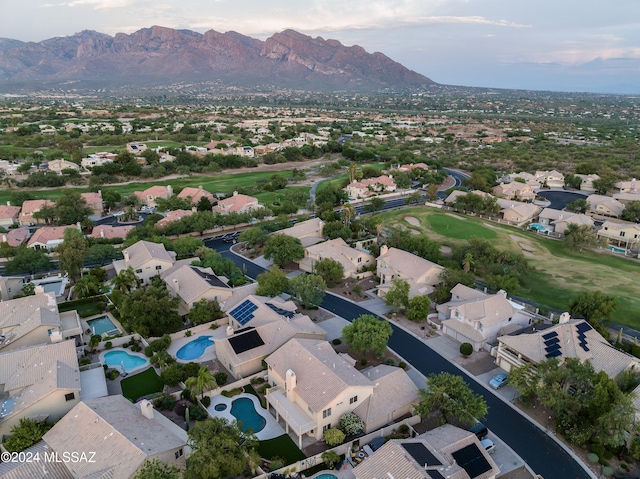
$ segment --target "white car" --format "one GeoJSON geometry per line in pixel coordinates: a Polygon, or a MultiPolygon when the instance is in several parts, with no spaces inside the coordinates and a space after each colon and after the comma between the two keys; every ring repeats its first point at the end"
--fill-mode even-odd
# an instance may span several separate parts
{"type": "Polygon", "coordinates": [[[493,454],[495,450],[495,445],[492,440],[488,439],[484,439],[480,441],[480,442],[482,446],[489,454],[493,454]]]}

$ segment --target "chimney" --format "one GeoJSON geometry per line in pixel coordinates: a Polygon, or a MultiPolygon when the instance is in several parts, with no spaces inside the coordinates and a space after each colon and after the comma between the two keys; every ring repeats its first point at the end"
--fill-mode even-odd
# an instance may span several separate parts
{"type": "Polygon", "coordinates": [[[7,206],[11,206],[10,201],[7,201],[7,206]]]}
{"type": "Polygon", "coordinates": [[[297,383],[297,379],[295,374],[293,370],[289,369],[286,371],[285,382],[285,392],[286,396],[290,401],[295,402],[295,390],[297,383]]]}
{"type": "Polygon", "coordinates": [[[380,256],[387,254],[388,250],[388,246],[386,245],[382,245],[380,248],[380,256]]]}
{"type": "Polygon", "coordinates": [[[100,231],[100,237],[103,238],[104,238],[104,229],[101,228],[100,231]]]}
{"type": "Polygon", "coordinates": [[[229,336],[233,336],[234,332],[233,328],[230,325],[226,327],[226,334],[229,338],[229,336]]]}
{"type": "Polygon", "coordinates": [[[174,278],[173,281],[174,286],[176,291],[179,291],[180,287],[179,289],[179,280],[176,278],[174,278]]]}
{"type": "Polygon", "coordinates": [[[233,196],[237,196],[238,194],[237,190],[236,192],[235,190],[233,193],[233,196]]]}
{"type": "Polygon", "coordinates": [[[128,250],[124,250],[123,253],[125,264],[126,266],[129,262],[129,254],[128,250]]]}
{"type": "Polygon", "coordinates": [[[571,319],[571,317],[569,313],[568,312],[564,312],[560,315],[559,320],[559,324],[564,324],[570,321],[571,319]]]}
{"type": "Polygon", "coordinates": [[[7,237],[4,233],[2,236],[2,242],[8,242],[7,239],[7,237]]]}
{"type": "Polygon", "coordinates": [[[81,231],[81,226],[80,222],[77,222],[76,225],[77,229],[81,231]]]}
{"type": "Polygon", "coordinates": [[[34,294],[36,295],[40,294],[44,294],[45,292],[44,287],[41,285],[36,285],[34,288],[34,294]]]}
{"type": "Polygon", "coordinates": [[[141,412],[143,416],[149,419],[153,419],[154,415],[153,408],[153,406],[151,402],[145,399],[140,402],[140,404],[141,412]]]}
{"type": "Polygon", "coordinates": [[[203,190],[203,186],[201,185],[199,185],[198,188],[199,190],[203,190]]]}
{"type": "Polygon", "coordinates": [[[173,196],[173,190],[171,186],[172,185],[167,185],[168,196],[170,197],[173,196]]]}

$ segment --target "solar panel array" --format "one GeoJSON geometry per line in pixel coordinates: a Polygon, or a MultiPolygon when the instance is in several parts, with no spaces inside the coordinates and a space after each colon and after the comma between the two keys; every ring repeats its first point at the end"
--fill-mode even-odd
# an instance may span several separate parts
{"type": "Polygon", "coordinates": [[[253,312],[257,310],[258,308],[254,303],[249,300],[245,300],[245,301],[235,308],[229,313],[239,324],[243,326],[247,323],[254,318],[253,312]]]}
{"type": "Polygon", "coordinates": [[[404,442],[406,443],[401,443],[402,447],[407,451],[420,466],[438,466],[443,464],[434,456],[432,452],[427,449],[424,444],[415,442],[404,442]]]}
{"type": "Polygon", "coordinates": [[[433,479],[447,479],[437,470],[427,470],[428,475],[433,479]]]}
{"type": "Polygon", "coordinates": [[[229,343],[232,347],[236,354],[240,354],[246,351],[256,348],[265,344],[258,332],[254,329],[255,330],[248,331],[243,334],[233,336],[229,338],[229,343]]]}
{"type": "Polygon", "coordinates": [[[542,336],[544,341],[545,349],[545,358],[557,357],[562,355],[560,341],[557,331],[553,331],[542,336]]]}
{"type": "Polygon", "coordinates": [[[284,316],[288,318],[292,318],[295,314],[296,313],[281,308],[272,304],[268,303],[265,304],[273,310],[273,311],[282,316],[284,316]]]}
{"type": "Polygon", "coordinates": [[[587,344],[586,332],[593,328],[586,322],[581,323],[576,325],[577,335],[578,341],[580,346],[585,352],[589,351],[587,344]]]}
{"type": "Polygon", "coordinates": [[[463,468],[471,478],[477,477],[492,469],[489,463],[475,443],[473,443],[451,454],[459,466],[463,468]]]}

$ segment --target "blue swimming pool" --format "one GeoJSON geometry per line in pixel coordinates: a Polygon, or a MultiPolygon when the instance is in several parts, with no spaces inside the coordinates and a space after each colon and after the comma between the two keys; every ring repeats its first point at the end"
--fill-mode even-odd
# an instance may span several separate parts
{"type": "Polygon", "coordinates": [[[87,323],[92,331],[92,334],[97,334],[101,335],[105,333],[112,332],[116,334],[120,333],[118,329],[108,316],[105,315],[94,319],[88,320],[87,319],[87,323]]]}
{"type": "Polygon", "coordinates": [[[547,229],[544,225],[537,223],[533,223],[529,225],[530,229],[543,232],[547,231],[547,229]]]}
{"type": "Polygon", "coordinates": [[[250,429],[255,433],[260,431],[266,426],[266,419],[256,411],[253,401],[249,398],[245,398],[233,399],[232,404],[231,413],[241,425],[241,430],[245,432],[250,429]]]}
{"type": "Polygon", "coordinates": [[[109,366],[114,367],[120,367],[124,366],[124,370],[128,372],[146,364],[148,364],[148,360],[139,356],[132,355],[122,350],[115,351],[111,351],[104,353],[103,362],[109,366]]]}
{"type": "Polygon", "coordinates": [[[211,340],[212,336],[202,336],[191,341],[180,348],[176,353],[176,357],[181,360],[192,360],[196,359],[200,357],[204,354],[204,350],[215,343],[211,340]]]}
{"type": "Polygon", "coordinates": [[[338,479],[337,476],[334,475],[329,473],[325,473],[315,477],[314,479],[338,479]]]}

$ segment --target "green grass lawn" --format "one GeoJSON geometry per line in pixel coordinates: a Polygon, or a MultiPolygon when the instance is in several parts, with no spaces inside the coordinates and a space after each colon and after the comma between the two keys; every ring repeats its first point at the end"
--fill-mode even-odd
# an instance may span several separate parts
{"type": "Polygon", "coordinates": [[[161,392],[163,388],[163,384],[153,367],[151,367],[142,372],[126,378],[122,379],[120,383],[123,395],[132,402],[136,402],[138,398],[155,393],[161,392]]]}
{"type": "Polygon", "coordinates": [[[479,238],[488,239],[494,239],[498,234],[493,230],[476,223],[472,223],[463,217],[457,218],[444,214],[434,214],[428,216],[427,220],[431,229],[435,232],[439,234],[450,238],[467,240],[474,236],[479,238]]]}
{"type": "Polygon", "coordinates": [[[303,459],[306,457],[291,438],[288,434],[283,435],[272,439],[261,441],[259,442],[257,450],[261,457],[269,460],[275,457],[280,457],[284,459],[287,464],[290,464],[303,459]]]}
{"type": "Polygon", "coordinates": [[[571,247],[565,243],[516,228],[489,222],[480,218],[460,216],[465,220],[457,220],[454,216],[426,207],[416,207],[381,213],[385,225],[408,228],[418,232],[427,234],[429,238],[443,245],[454,247],[464,245],[467,240],[473,236],[487,239],[499,249],[524,254],[534,270],[524,278],[522,288],[513,294],[544,305],[562,310],[567,309],[571,301],[582,292],[599,290],[616,298],[619,303],[613,318],[615,322],[635,328],[640,328],[640,284],[638,280],[640,269],[638,263],[602,252],[594,252],[571,247]],[[407,221],[407,217],[417,218],[421,226],[415,226],[407,221]],[[521,245],[525,246],[531,251],[526,251],[521,245]]]}

